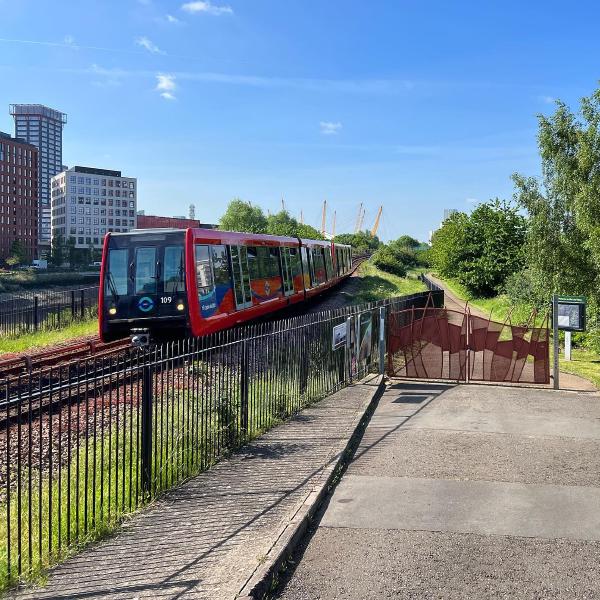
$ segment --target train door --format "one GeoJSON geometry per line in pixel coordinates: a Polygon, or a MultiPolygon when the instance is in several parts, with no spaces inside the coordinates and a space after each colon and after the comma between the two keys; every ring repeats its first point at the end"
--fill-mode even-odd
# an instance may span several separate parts
{"type": "Polygon", "coordinates": [[[280,247],[280,255],[282,278],[283,289],[285,297],[294,294],[294,288],[292,264],[292,259],[289,247],[280,247]]]}
{"type": "Polygon", "coordinates": [[[249,273],[247,248],[244,246],[230,246],[230,253],[235,300],[237,309],[246,308],[252,306],[252,299],[249,273]]]}
{"type": "Polygon", "coordinates": [[[303,275],[303,281],[304,289],[306,290],[310,289],[311,285],[311,275],[309,261],[309,254],[308,250],[305,246],[301,246],[301,259],[303,275]]]}

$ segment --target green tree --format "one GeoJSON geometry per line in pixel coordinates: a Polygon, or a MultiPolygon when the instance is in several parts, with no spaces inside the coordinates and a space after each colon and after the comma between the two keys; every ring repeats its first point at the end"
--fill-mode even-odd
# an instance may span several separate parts
{"type": "Polygon", "coordinates": [[[219,228],[223,230],[253,233],[267,233],[267,219],[261,209],[261,208],[243,200],[239,199],[234,199],[229,204],[219,223],[219,228]]]}
{"type": "Polygon", "coordinates": [[[64,239],[62,235],[57,235],[52,237],[51,248],[49,258],[49,263],[56,267],[60,267],[63,263],[65,259],[65,243],[64,239]]]}
{"type": "Polygon", "coordinates": [[[12,243],[9,250],[9,255],[5,262],[12,267],[23,264],[27,261],[27,255],[26,250],[23,244],[20,239],[15,239],[12,243]]]}
{"type": "Polygon", "coordinates": [[[457,279],[461,283],[475,296],[491,296],[501,290],[507,277],[521,268],[523,260],[523,250],[526,237],[527,223],[516,207],[505,201],[496,199],[477,206],[471,214],[455,213],[443,223],[442,227],[434,234],[430,253],[433,264],[440,274],[457,279]]]}
{"type": "Polygon", "coordinates": [[[600,173],[600,89],[589,97],[582,99],[579,114],[574,114],[563,102],[557,102],[557,108],[552,116],[539,116],[538,144],[542,165],[542,181],[518,174],[512,175],[516,188],[515,198],[529,215],[526,255],[532,286],[539,298],[547,301],[552,293],[583,294],[593,299],[595,306],[600,306],[600,173]]]}
{"type": "Polygon", "coordinates": [[[393,242],[400,248],[415,250],[423,245],[418,240],[408,235],[401,235],[398,239],[393,242]]]}
{"type": "Polygon", "coordinates": [[[381,244],[381,242],[377,236],[371,236],[370,231],[361,231],[356,233],[346,234],[340,234],[334,237],[334,241],[341,244],[350,244],[353,248],[353,252],[356,254],[370,253],[376,250],[381,244]]]}
{"type": "Polygon", "coordinates": [[[386,272],[394,274],[403,277],[406,275],[407,270],[407,266],[393,249],[389,246],[382,245],[375,251],[370,260],[378,268],[386,272]]]}

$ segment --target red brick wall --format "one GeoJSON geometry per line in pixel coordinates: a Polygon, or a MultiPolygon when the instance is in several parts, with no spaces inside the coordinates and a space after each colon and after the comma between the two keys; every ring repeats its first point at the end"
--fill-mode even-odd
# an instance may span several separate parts
{"type": "Polygon", "coordinates": [[[181,229],[190,228],[196,228],[201,226],[200,221],[191,219],[184,219],[169,217],[145,215],[137,215],[137,229],[160,228],[177,228],[181,229]]]}
{"type": "Polygon", "coordinates": [[[38,230],[38,150],[33,146],[10,138],[0,137],[0,190],[0,262],[9,256],[10,248],[15,239],[20,240],[25,248],[29,262],[37,256],[38,230]]]}

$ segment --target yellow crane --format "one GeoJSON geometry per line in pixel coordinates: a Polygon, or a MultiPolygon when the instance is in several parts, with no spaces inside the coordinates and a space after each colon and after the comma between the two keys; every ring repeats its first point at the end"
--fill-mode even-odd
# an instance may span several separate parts
{"type": "Polygon", "coordinates": [[[375,236],[379,227],[380,219],[382,214],[383,206],[380,206],[374,223],[373,227],[370,232],[372,237],[376,237],[375,236]]]}

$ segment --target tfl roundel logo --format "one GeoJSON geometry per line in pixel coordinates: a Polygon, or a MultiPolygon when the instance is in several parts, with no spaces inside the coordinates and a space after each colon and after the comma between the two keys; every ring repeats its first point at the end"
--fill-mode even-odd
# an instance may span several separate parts
{"type": "Polygon", "coordinates": [[[139,298],[138,304],[138,308],[143,312],[147,312],[151,311],[154,307],[154,303],[153,299],[147,296],[146,296],[139,298]]]}

